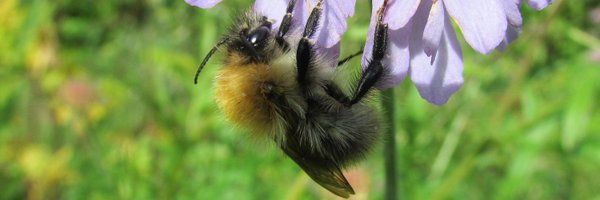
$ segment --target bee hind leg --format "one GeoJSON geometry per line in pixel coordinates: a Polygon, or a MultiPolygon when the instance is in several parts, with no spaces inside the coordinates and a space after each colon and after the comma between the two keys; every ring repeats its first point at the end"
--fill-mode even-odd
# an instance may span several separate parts
{"type": "Polygon", "coordinates": [[[346,105],[350,102],[350,98],[345,94],[344,93],[334,82],[330,81],[326,81],[324,85],[325,92],[331,97],[335,99],[338,102],[344,105],[346,105]]]}
{"type": "Polygon", "coordinates": [[[384,5],[378,10],[378,18],[374,35],[373,49],[372,54],[372,60],[368,63],[367,67],[363,72],[360,79],[357,87],[350,100],[345,106],[350,106],[359,102],[376,83],[380,81],[385,71],[385,69],[382,61],[385,55],[387,48],[387,35],[388,25],[383,22],[383,16],[387,2],[388,1],[384,1],[384,5]]]}

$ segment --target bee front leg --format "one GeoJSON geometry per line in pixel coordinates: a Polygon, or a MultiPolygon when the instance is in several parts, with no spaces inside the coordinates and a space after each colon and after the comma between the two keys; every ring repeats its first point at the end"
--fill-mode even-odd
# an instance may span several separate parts
{"type": "Polygon", "coordinates": [[[309,39],[314,35],[318,27],[318,26],[322,11],[322,0],[320,0],[312,10],[309,17],[304,29],[302,38],[300,40],[297,48],[296,57],[297,76],[297,80],[300,86],[306,85],[307,81],[307,73],[312,65],[312,60],[314,56],[315,52],[309,39]]]}
{"type": "Polygon", "coordinates": [[[283,48],[287,50],[289,48],[288,44],[285,40],[285,36],[289,30],[292,24],[292,13],[296,3],[296,0],[291,0],[288,5],[286,10],[286,14],[284,16],[280,25],[276,39],[276,42],[283,48]]]}

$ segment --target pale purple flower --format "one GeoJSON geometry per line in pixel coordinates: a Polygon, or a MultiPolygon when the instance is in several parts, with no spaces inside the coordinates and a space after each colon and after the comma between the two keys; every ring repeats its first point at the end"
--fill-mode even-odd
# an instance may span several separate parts
{"type": "MultiPolygon", "coordinates": [[[[421,96],[430,102],[437,105],[445,104],[453,93],[459,89],[463,82],[463,64],[461,48],[451,23],[452,19],[457,23],[468,44],[479,53],[487,54],[496,49],[503,49],[518,36],[521,29],[522,19],[519,9],[522,0],[389,0],[387,10],[383,21],[389,25],[389,38],[388,53],[383,63],[389,67],[391,72],[379,88],[387,88],[399,84],[408,74],[415,84],[421,96]]],[[[383,0],[373,0],[373,13],[363,57],[363,68],[371,57],[376,10],[383,4],[383,0]]],[[[535,9],[539,10],[552,3],[552,0],[528,0],[529,4],[535,9]]]]}
{"type": "Polygon", "coordinates": [[[222,0],[185,0],[185,2],[193,6],[199,7],[202,8],[210,8],[214,6],[220,2],[222,0]]]}
{"type": "MultiPolygon", "coordinates": [[[[378,87],[385,89],[401,83],[408,74],[415,84],[421,96],[433,104],[440,105],[445,104],[453,93],[461,87],[464,80],[462,75],[463,69],[462,51],[453,27],[452,20],[457,23],[467,43],[476,51],[483,54],[487,54],[496,49],[502,50],[517,37],[521,30],[522,18],[519,10],[522,0],[389,0],[384,22],[389,25],[389,40],[387,54],[383,62],[390,69],[390,73],[378,87]]],[[[354,14],[355,0],[325,0],[323,14],[319,30],[314,38],[316,45],[321,53],[332,59],[337,59],[339,55],[339,42],[347,28],[346,19],[354,14]]],[[[253,9],[257,12],[275,21],[274,27],[277,28],[285,12],[289,0],[256,0],[253,9]]],[[[293,27],[302,28],[306,22],[311,8],[316,4],[317,0],[298,0],[293,14],[296,23],[293,27]]],[[[375,23],[375,14],[379,7],[383,4],[383,0],[373,0],[373,13],[365,47],[362,62],[364,68],[371,56],[375,23]]],[[[188,4],[203,8],[212,7],[221,0],[185,0],[188,4]]],[[[528,4],[534,9],[540,10],[551,4],[553,0],[528,0],[528,4]]]]}
{"type": "Polygon", "coordinates": [[[528,0],[528,4],[534,9],[537,10],[541,10],[549,5],[554,1],[552,0],[528,0]]]}
{"type": "MultiPolygon", "coordinates": [[[[339,58],[339,54],[340,48],[339,43],[343,34],[346,32],[347,28],[346,19],[354,14],[354,10],[355,0],[325,0],[323,6],[323,12],[320,25],[314,37],[316,45],[319,49],[318,50],[326,57],[335,60],[339,58]],[[321,27],[327,27],[325,29],[321,27]]],[[[281,20],[285,13],[289,0],[256,0],[253,9],[257,12],[268,17],[268,18],[276,21],[273,27],[278,27],[281,20]]],[[[291,27],[303,29],[310,13],[310,8],[314,7],[318,1],[316,0],[297,0],[293,13],[295,25],[291,27]]]]}
{"type": "MultiPolygon", "coordinates": [[[[323,6],[323,12],[319,28],[315,34],[314,39],[319,51],[326,57],[336,61],[339,57],[340,46],[339,43],[343,34],[347,31],[346,19],[354,14],[355,0],[325,0],[323,6]],[[324,29],[320,27],[328,27],[324,29]]],[[[289,0],[256,0],[252,10],[267,17],[275,22],[272,28],[278,28],[281,21],[286,11],[289,0]]],[[[297,0],[293,13],[294,19],[292,27],[297,29],[301,28],[303,29],[310,13],[310,9],[315,6],[318,0],[297,0]]],[[[221,0],[186,0],[187,4],[203,8],[209,8],[217,4],[221,0]]]]}

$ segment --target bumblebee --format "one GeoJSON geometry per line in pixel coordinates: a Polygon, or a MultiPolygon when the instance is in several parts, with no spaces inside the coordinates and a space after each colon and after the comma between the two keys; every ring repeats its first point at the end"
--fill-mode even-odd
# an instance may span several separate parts
{"type": "Polygon", "coordinates": [[[329,66],[337,64],[317,54],[316,47],[313,43],[314,35],[318,27],[323,8],[323,0],[319,1],[312,10],[303,30],[290,31],[294,19],[292,13],[297,0],[290,0],[278,30],[272,29],[273,21],[253,11],[249,11],[239,17],[229,31],[209,52],[199,66],[194,79],[195,84],[202,69],[214,53],[223,47],[225,55],[224,64],[215,79],[215,88],[216,102],[228,120],[258,136],[266,137],[273,140],[278,147],[294,161],[317,183],[338,196],[347,197],[355,192],[342,173],[341,169],[363,158],[377,142],[382,128],[378,115],[374,108],[365,102],[368,95],[384,77],[387,71],[382,62],[387,47],[387,24],[383,24],[383,14],[386,2],[378,11],[378,21],[375,30],[372,58],[361,74],[351,96],[347,95],[333,78],[337,71],[329,66]]]}

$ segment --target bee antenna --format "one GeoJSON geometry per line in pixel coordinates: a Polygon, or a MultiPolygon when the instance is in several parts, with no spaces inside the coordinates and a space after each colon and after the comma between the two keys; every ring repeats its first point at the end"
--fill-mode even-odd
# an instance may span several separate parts
{"type": "Polygon", "coordinates": [[[200,64],[195,74],[194,80],[194,84],[197,84],[197,81],[200,73],[212,55],[217,51],[220,46],[226,43],[229,39],[230,38],[224,38],[215,45],[209,52],[204,59],[200,64]]]}

